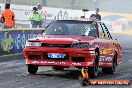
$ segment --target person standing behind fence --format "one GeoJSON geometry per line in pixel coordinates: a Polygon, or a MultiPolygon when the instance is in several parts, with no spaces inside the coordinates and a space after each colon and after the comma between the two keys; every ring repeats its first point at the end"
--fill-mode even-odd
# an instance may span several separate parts
{"type": "Polygon", "coordinates": [[[38,14],[38,10],[37,7],[33,7],[33,11],[32,9],[33,12],[30,14],[28,19],[31,21],[32,28],[37,28],[37,27],[41,28],[42,16],[39,12],[38,14]]]}
{"type": "Polygon", "coordinates": [[[11,10],[10,9],[10,3],[6,3],[5,5],[5,9],[1,14],[1,20],[3,24],[3,27],[1,28],[6,29],[11,29],[13,26],[15,29],[15,19],[14,21],[15,16],[14,12],[11,10]]]}

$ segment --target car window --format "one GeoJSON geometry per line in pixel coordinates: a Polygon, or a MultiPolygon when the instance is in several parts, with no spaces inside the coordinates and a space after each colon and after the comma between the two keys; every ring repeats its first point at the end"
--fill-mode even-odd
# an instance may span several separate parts
{"type": "Polygon", "coordinates": [[[113,39],[112,38],[109,31],[108,30],[104,23],[99,22],[98,25],[99,34],[99,38],[109,39],[113,39]]]}
{"type": "Polygon", "coordinates": [[[108,29],[104,23],[102,23],[102,24],[107,35],[108,35],[108,39],[112,39],[112,37],[108,29]]]}
{"type": "Polygon", "coordinates": [[[65,22],[54,22],[48,26],[44,32],[44,34],[53,35],[75,35],[90,36],[97,36],[97,29],[96,24],[94,24],[91,22],[73,22],[75,21],[71,22],[65,21],[67,22],[63,21],[65,22]]]}
{"type": "Polygon", "coordinates": [[[97,34],[97,30],[95,24],[87,24],[89,25],[84,25],[85,35],[90,36],[96,36],[97,34]]]}
{"type": "Polygon", "coordinates": [[[106,30],[106,28],[101,22],[102,27],[104,31],[105,37],[107,39],[109,39],[108,34],[106,30]]]}

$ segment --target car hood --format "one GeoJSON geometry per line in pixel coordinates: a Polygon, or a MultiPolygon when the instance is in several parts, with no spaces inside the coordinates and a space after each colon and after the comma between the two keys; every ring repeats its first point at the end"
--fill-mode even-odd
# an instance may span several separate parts
{"type": "Polygon", "coordinates": [[[36,41],[45,43],[56,44],[70,44],[74,42],[88,42],[95,39],[97,37],[87,36],[73,35],[45,35],[41,36],[27,40],[30,41],[36,41]]]}

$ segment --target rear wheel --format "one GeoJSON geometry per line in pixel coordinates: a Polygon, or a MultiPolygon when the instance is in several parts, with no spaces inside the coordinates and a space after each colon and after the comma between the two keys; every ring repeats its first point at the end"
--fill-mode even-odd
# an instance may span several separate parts
{"type": "Polygon", "coordinates": [[[117,54],[114,54],[113,61],[112,62],[112,66],[110,67],[102,67],[102,71],[103,73],[112,74],[115,72],[115,69],[117,65],[117,54]]]}
{"type": "Polygon", "coordinates": [[[95,58],[93,63],[93,67],[88,67],[88,71],[90,78],[95,78],[96,77],[98,73],[99,63],[99,53],[97,52],[95,52],[95,58]]]}
{"type": "Polygon", "coordinates": [[[28,69],[28,72],[31,74],[36,74],[37,70],[38,70],[38,66],[36,65],[27,65],[28,69]]]}

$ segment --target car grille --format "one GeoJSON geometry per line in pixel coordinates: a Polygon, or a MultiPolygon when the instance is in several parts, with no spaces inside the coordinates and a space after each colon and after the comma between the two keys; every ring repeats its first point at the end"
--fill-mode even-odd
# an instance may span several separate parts
{"type": "Polygon", "coordinates": [[[42,43],[41,46],[44,47],[55,47],[66,48],[70,48],[71,46],[71,44],[54,44],[42,43]]]}

